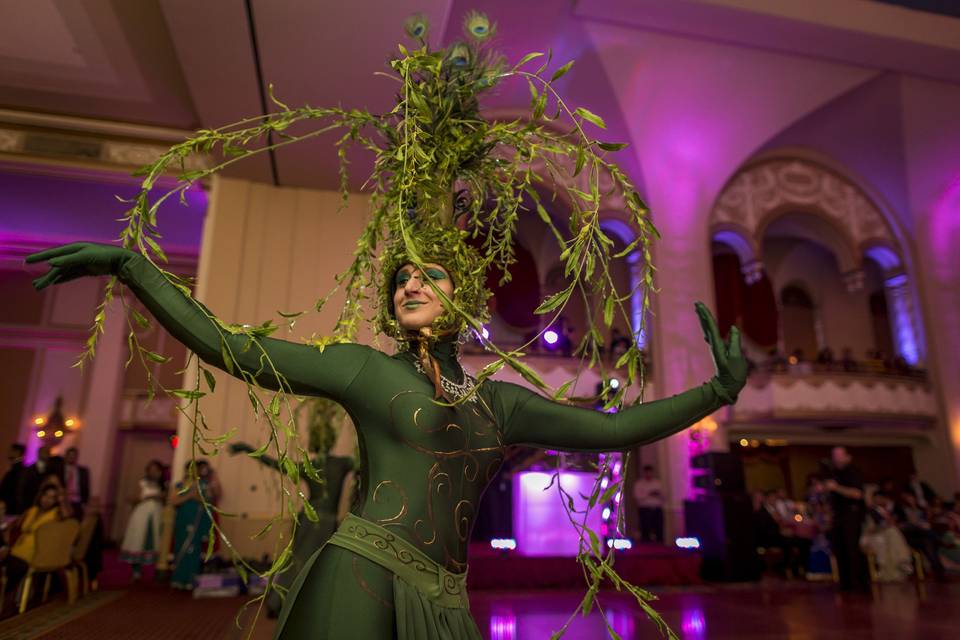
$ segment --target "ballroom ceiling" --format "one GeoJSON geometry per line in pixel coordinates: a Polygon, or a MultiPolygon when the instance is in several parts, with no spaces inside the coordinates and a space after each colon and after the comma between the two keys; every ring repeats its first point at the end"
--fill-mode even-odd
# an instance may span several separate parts
{"type": "MultiPolygon", "coordinates": [[[[870,74],[893,70],[950,82],[960,82],[960,21],[877,3],[813,1],[776,8],[761,0],[547,0],[535,3],[506,0],[354,0],[350,3],[301,0],[13,0],[0,6],[0,109],[132,123],[167,129],[167,139],[179,132],[221,125],[270,109],[265,86],[272,83],[285,103],[388,109],[393,97],[390,81],[376,74],[403,38],[402,25],[406,16],[421,11],[432,21],[431,42],[435,45],[457,39],[462,15],[477,6],[499,23],[498,45],[511,60],[529,51],[552,49],[557,60],[576,57],[579,63],[563,82],[575,99],[608,117],[612,136],[628,139],[638,131],[630,120],[638,105],[625,97],[635,70],[622,77],[602,38],[613,30],[623,51],[645,51],[644,65],[657,65],[657,48],[630,44],[652,34],[677,41],[686,38],[841,65],[870,74]]],[[[336,183],[335,158],[328,138],[238,164],[231,174],[281,185],[331,187],[336,183]]],[[[488,103],[489,110],[515,114],[526,106],[526,88],[505,86],[488,103]]],[[[670,69],[683,68],[674,43],[671,64],[670,69]]]]}

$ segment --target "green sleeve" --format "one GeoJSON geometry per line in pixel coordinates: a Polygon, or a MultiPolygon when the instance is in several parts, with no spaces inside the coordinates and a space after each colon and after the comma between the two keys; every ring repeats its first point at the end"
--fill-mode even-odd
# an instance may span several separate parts
{"type": "Polygon", "coordinates": [[[685,429],[726,404],[712,381],[672,397],[633,406],[616,413],[608,413],[557,403],[517,385],[500,382],[492,383],[494,408],[502,429],[504,445],[523,445],[559,450],[593,452],[623,450],[655,441],[685,429]]]}
{"type": "Polygon", "coordinates": [[[138,254],[125,261],[118,276],[143,303],[160,324],[175,338],[196,354],[202,360],[239,378],[255,378],[258,384],[276,391],[280,386],[267,358],[285,380],[285,389],[299,395],[319,395],[340,401],[373,352],[369,347],[353,344],[336,344],[327,346],[322,352],[317,347],[269,338],[249,338],[245,335],[221,334],[221,330],[198,303],[190,299],[168,281],[155,266],[138,254]],[[225,344],[233,355],[234,366],[228,369],[224,358],[225,344]]]}

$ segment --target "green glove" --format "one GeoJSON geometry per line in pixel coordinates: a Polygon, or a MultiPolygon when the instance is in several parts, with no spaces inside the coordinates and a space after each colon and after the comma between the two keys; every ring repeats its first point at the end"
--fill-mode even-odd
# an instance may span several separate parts
{"type": "Polygon", "coordinates": [[[33,286],[39,291],[50,285],[62,283],[85,276],[117,275],[125,263],[138,254],[121,247],[103,244],[80,242],[52,248],[26,257],[26,263],[48,262],[50,269],[45,275],[33,281],[33,286]]]}
{"type": "Polygon", "coordinates": [[[704,335],[705,340],[710,346],[717,373],[710,383],[727,404],[734,404],[740,391],[745,385],[747,377],[747,362],[742,352],[740,331],[736,326],[732,326],[727,343],[722,340],[714,317],[708,308],[701,302],[697,302],[695,306],[704,335]]]}

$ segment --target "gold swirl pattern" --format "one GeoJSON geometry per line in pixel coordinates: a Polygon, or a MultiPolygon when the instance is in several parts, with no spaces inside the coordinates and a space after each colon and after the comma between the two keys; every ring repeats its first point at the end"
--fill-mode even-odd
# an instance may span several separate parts
{"type": "Polygon", "coordinates": [[[405,515],[408,509],[409,503],[408,497],[404,489],[396,481],[389,480],[379,482],[373,493],[372,499],[374,503],[378,503],[378,497],[380,490],[386,487],[390,487],[395,488],[400,495],[401,499],[401,507],[398,513],[391,517],[378,519],[377,523],[382,525],[398,521],[405,515]]]}

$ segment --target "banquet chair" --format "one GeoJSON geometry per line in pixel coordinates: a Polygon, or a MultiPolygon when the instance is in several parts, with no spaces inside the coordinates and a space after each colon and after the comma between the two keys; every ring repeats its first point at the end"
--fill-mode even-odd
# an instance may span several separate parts
{"type": "Polygon", "coordinates": [[[71,565],[72,561],[71,555],[80,527],[79,522],[73,518],[45,524],[36,530],[36,549],[26,574],[21,584],[19,613],[23,613],[26,609],[29,601],[35,576],[45,575],[42,602],[46,602],[49,594],[51,575],[59,572],[67,588],[68,602],[72,604],[76,599],[76,575],[71,565]]]}

